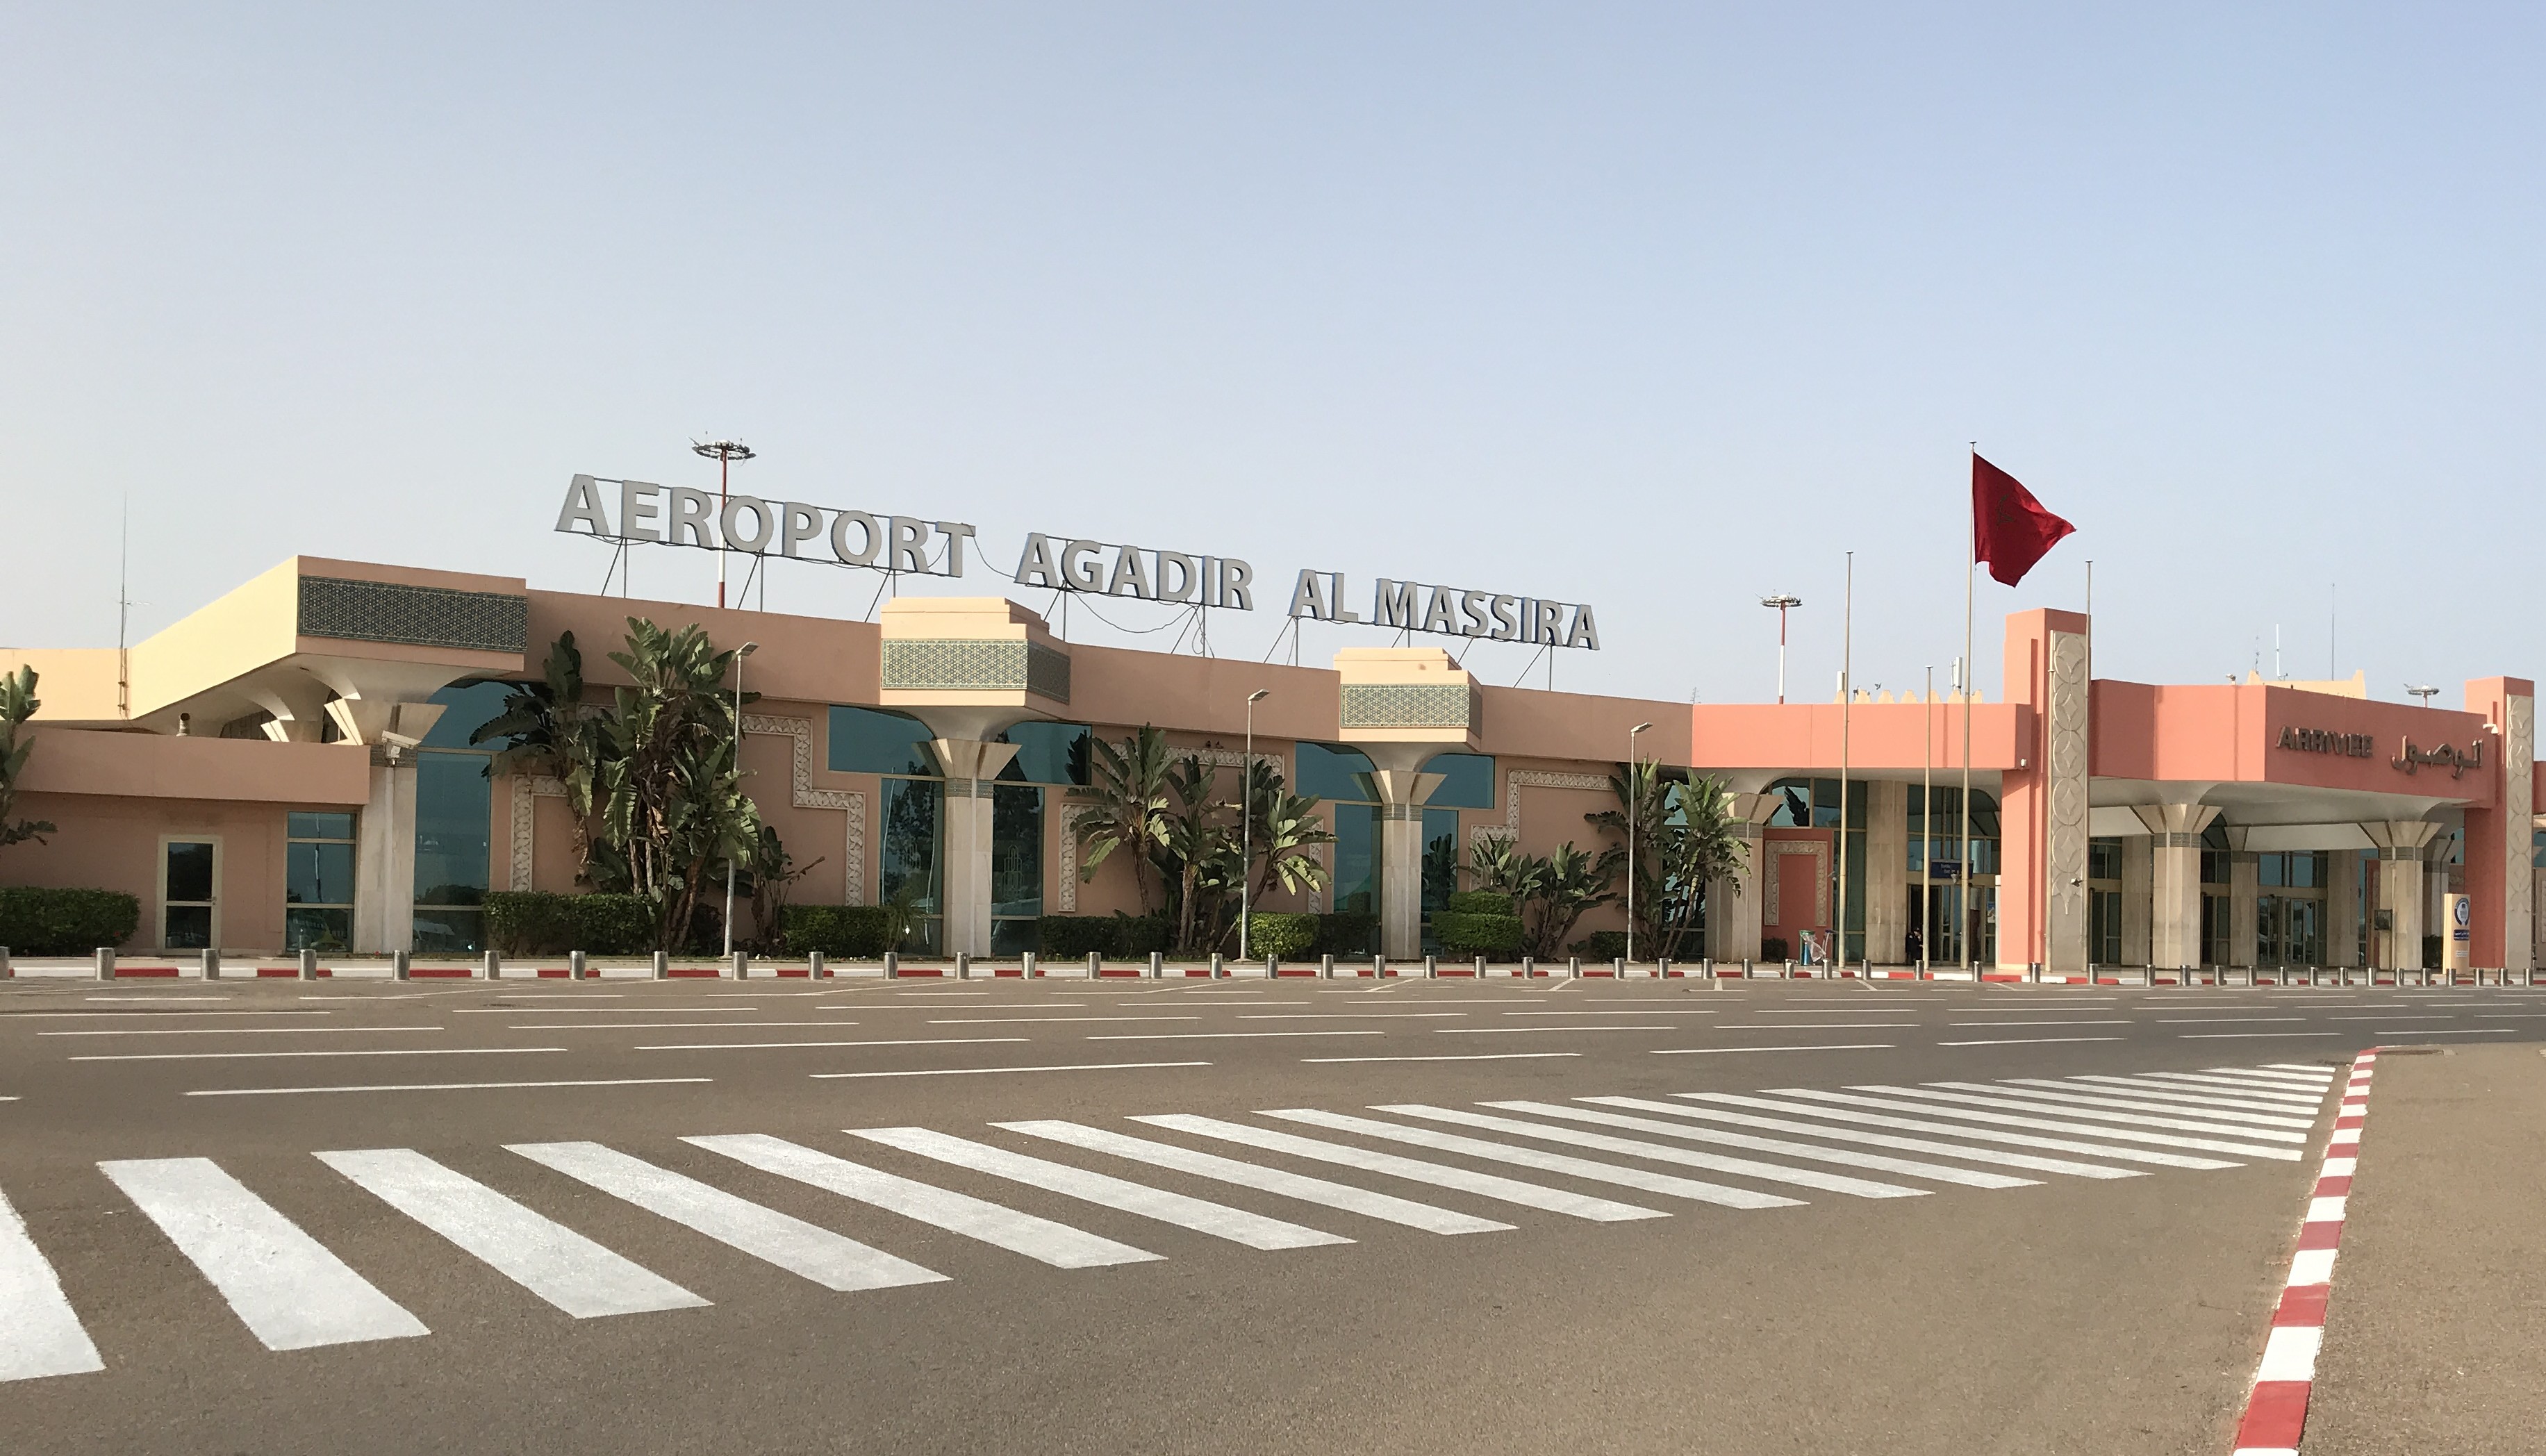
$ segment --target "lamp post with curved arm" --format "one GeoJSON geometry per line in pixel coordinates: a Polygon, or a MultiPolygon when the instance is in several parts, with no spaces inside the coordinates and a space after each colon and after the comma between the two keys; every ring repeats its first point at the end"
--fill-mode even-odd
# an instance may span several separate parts
{"type": "Polygon", "coordinates": [[[1654,724],[1646,721],[1630,729],[1630,752],[1627,768],[1626,786],[1628,790],[1628,822],[1626,962],[1634,963],[1636,865],[1636,846],[1641,828],[1641,806],[1635,777],[1638,764],[1637,738],[1643,732],[1652,728],[1654,724]]]}
{"type": "Polygon", "coordinates": [[[1269,689],[1257,689],[1245,699],[1245,745],[1241,769],[1241,903],[1239,960],[1249,960],[1252,867],[1251,858],[1252,755],[1252,712],[1255,704],[1269,695],[1269,689]]]}

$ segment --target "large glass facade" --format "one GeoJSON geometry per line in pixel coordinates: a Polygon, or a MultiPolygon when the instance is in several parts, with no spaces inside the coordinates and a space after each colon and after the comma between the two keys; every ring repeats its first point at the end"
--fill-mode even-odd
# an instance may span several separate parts
{"type": "Polygon", "coordinates": [[[917,953],[935,953],[940,946],[943,905],[943,784],[939,780],[890,777],[883,782],[883,823],[879,888],[887,902],[908,894],[914,912],[914,924],[901,949],[917,953]]]}
{"type": "Polygon", "coordinates": [[[1380,880],[1381,811],[1377,805],[1340,803],[1330,805],[1335,835],[1331,905],[1337,911],[1377,914],[1380,909],[1380,880]]]}
{"type": "MultiPolygon", "coordinates": [[[[1768,823],[1774,827],[1828,829],[1839,842],[1839,875],[1843,878],[1845,910],[1841,955],[1861,961],[1864,951],[1866,873],[1865,856],[1869,786],[1861,780],[1847,784],[1843,827],[1839,779],[1794,779],[1776,781],[1769,789],[1780,801],[1768,823]]],[[[1833,886],[1834,898],[1840,895],[1839,887],[1833,886]]]]}
{"type": "Polygon", "coordinates": [[[443,688],[430,699],[447,710],[428,732],[417,755],[413,945],[417,952],[455,954],[481,952],[486,947],[482,905],[490,885],[492,789],[488,768],[493,752],[504,745],[496,739],[471,747],[469,740],[476,729],[499,715],[512,684],[483,682],[443,688]]]}
{"type": "Polygon", "coordinates": [[[287,815],[286,908],[286,950],[341,951],[350,947],[353,910],[356,816],[350,813],[292,813],[287,815]]]}
{"type": "Polygon", "coordinates": [[[2122,959],[2122,895],[2121,890],[2123,846],[2120,838],[2092,838],[2088,846],[2088,922],[2087,945],[2089,959],[2096,964],[2118,964],[2122,959]]]}
{"type": "Polygon", "coordinates": [[[884,710],[850,706],[834,706],[829,709],[826,741],[826,766],[830,771],[934,777],[941,772],[928,745],[935,734],[916,719],[884,710]]]}
{"type": "Polygon", "coordinates": [[[1357,749],[1337,747],[1304,741],[1295,745],[1296,772],[1293,793],[1334,802],[1375,802],[1378,796],[1368,777],[1375,769],[1369,757],[1357,749]]]}
{"type": "Polygon", "coordinates": [[[1490,810],[1494,807],[1495,770],[1493,756],[1462,752],[1445,752],[1433,756],[1422,765],[1422,772],[1442,775],[1442,781],[1425,801],[1427,809],[1490,810]]]}
{"type": "Polygon", "coordinates": [[[1040,785],[999,783],[992,789],[991,883],[991,954],[1014,955],[1040,948],[1037,919],[1043,912],[1045,791],[1040,785]]]}
{"type": "Polygon", "coordinates": [[[2328,887],[2332,869],[2330,852],[2299,851],[2257,854],[2256,964],[2268,966],[2315,966],[2325,964],[2328,887]]]}
{"type": "Polygon", "coordinates": [[[1448,897],[1459,889],[1457,875],[1463,864],[1460,840],[1460,816],[1459,810],[1427,807],[1422,810],[1423,867],[1421,900],[1423,945],[1428,952],[1439,948],[1431,929],[1431,915],[1446,907],[1448,897]]]}
{"type": "Polygon", "coordinates": [[[1087,725],[1052,722],[1033,722],[1014,725],[1001,735],[1001,741],[1017,745],[1019,751],[997,777],[1004,782],[1063,786],[1088,785],[1091,730],[1087,725]]]}
{"type": "Polygon", "coordinates": [[[1994,796],[1983,790],[1972,791],[1968,823],[1971,901],[1967,911],[1962,882],[1967,828],[1960,785],[1907,785],[1908,871],[1914,881],[1925,871],[1923,907],[1918,902],[1922,885],[1911,884],[1911,924],[1925,924],[1925,950],[1930,964],[1959,964],[1965,959],[1967,940],[1970,958],[1981,965],[1994,963],[1994,899],[1999,856],[1999,808],[1994,796]]]}

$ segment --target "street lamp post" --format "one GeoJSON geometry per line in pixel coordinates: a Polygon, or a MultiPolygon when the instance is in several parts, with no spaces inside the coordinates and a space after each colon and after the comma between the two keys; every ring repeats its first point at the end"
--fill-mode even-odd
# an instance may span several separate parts
{"type": "Polygon", "coordinates": [[[1630,965],[1634,962],[1636,860],[1636,844],[1641,830],[1637,774],[1638,760],[1637,737],[1654,727],[1650,721],[1636,726],[1630,729],[1630,754],[1627,767],[1628,809],[1628,824],[1626,960],[1630,965]]]}
{"type": "Polygon", "coordinates": [[[1245,699],[1245,746],[1241,768],[1241,903],[1239,960],[1249,960],[1249,937],[1251,913],[1251,839],[1252,770],[1253,766],[1251,719],[1254,705],[1269,695],[1269,689],[1257,689],[1245,699]]]}
{"type": "MultiPolygon", "coordinates": [[[[734,666],[735,672],[732,744],[735,774],[740,774],[739,749],[742,732],[742,681],[743,659],[757,650],[757,642],[745,642],[736,652],[734,666]]],[[[736,875],[734,856],[728,851],[723,915],[723,952],[728,961],[732,955],[734,905],[736,875]]]]}
{"type": "Polygon", "coordinates": [[[1804,604],[1802,598],[1789,594],[1777,594],[1760,598],[1761,605],[1777,610],[1779,614],[1779,648],[1777,702],[1782,705],[1786,700],[1787,614],[1790,609],[1804,604]]]}

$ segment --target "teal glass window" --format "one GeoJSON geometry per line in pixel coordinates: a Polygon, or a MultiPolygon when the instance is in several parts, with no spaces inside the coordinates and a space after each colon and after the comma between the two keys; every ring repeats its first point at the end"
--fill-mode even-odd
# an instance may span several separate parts
{"type": "Polygon", "coordinates": [[[2118,881],[2122,875],[2122,844],[2120,838],[2090,838],[2088,848],[2088,866],[2087,877],[2091,880],[2118,881]]]}
{"type": "Polygon", "coordinates": [[[1423,872],[1421,909],[1425,916],[1445,907],[1448,897],[1458,889],[1457,876],[1463,860],[1460,843],[1460,814],[1456,809],[1433,808],[1427,805],[1422,812],[1423,872]]]}
{"type": "Polygon", "coordinates": [[[826,767],[831,771],[932,777],[941,775],[928,744],[935,734],[916,719],[883,710],[851,706],[831,706],[828,715],[826,767]]]}
{"type": "Polygon", "coordinates": [[[1294,792],[1304,796],[1341,803],[1376,803],[1378,796],[1368,776],[1375,770],[1367,755],[1350,747],[1336,747],[1304,741],[1295,745],[1296,781],[1294,792]]]}
{"type": "Polygon", "coordinates": [[[342,951],[350,946],[354,893],[355,815],[341,813],[294,813],[287,814],[286,950],[342,951]]]}
{"type": "Polygon", "coordinates": [[[1422,767],[1422,772],[1442,774],[1444,780],[1424,802],[1429,808],[1489,810],[1494,807],[1495,768],[1493,756],[1459,752],[1445,752],[1433,756],[1422,767]]]}
{"type": "Polygon", "coordinates": [[[1338,912],[1379,913],[1381,821],[1379,806],[1344,803],[1331,806],[1335,835],[1331,905],[1338,912]]]}
{"type": "Polygon", "coordinates": [[[486,681],[447,686],[434,692],[428,701],[446,708],[420,744],[427,749],[468,749],[472,747],[490,750],[504,746],[498,741],[472,745],[469,740],[473,731],[503,714],[505,701],[518,684],[501,681],[486,681]]]}
{"type": "Polygon", "coordinates": [[[884,899],[891,900],[909,893],[917,921],[903,949],[932,954],[937,949],[943,908],[942,882],[943,783],[931,779],[891,778],[883,783],[883,829],[879,885],[884,899]]]}
{"type": "Polygon", "coordinates": [[[1091,729],[1084,724],[1034,722],[1014,725],[1001,735],[1001,740],[1018,746],[1019,751],[997,777],[1002,782],[1064,786],[1084,786],[1090,782],[1088,774],[1091,729]]]}
{"type": "Polygon", "coordinates": [[[1012,955],[1040,948],[1037,919],[1043,912],[1045,790],[1041,786],[1000,783],[992,786],[991,885],[992,954],[1012,955]]]}
{"type": "Polygon", "coordinates": [[[488,755],[481,752],[420,752],[417,759],[414,894],[414,950],[432,953],[472,953],[484,950],[482,906],[489,884],[492,784],[483,771],[488,755]]]}
{"type": "Polygon", "coordinates": [[[349,813],[305,813],[294,812],[287,815],[288,838],[352,841],[355,836],[355,815],[349,813]]]}

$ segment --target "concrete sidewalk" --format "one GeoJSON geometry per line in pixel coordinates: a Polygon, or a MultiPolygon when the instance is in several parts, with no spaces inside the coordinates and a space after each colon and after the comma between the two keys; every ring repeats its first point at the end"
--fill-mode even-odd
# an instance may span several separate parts
{"type": "Polygon", "coordinates": [[[2546,1267],[2538,1248],[2539,1222],[2546,1214],[2546,1054],[2524,1045],[2447,1049],[2443,1055],[2382,1054],[2346,1218],[2304,1442],[2306,1456],[2391,1456],[2395,1453],[2532,1453],[2546,1448],[2546,1267]]]}

